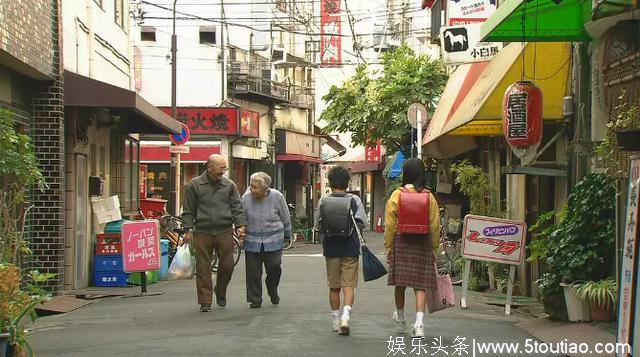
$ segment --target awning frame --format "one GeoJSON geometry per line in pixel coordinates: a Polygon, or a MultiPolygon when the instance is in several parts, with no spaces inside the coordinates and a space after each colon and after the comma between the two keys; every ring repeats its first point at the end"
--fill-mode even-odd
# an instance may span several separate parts
{"type": "Polygon", "coordinates": [[[130,132],[143,134],[158,133],[180,133],[182,129],[182,124],[148,102],[136,92],[65,70],[64,75],[64,105],[68,107],[85,107],[108,108],[129,116],[127,124],[130,132]],[[142,119],[144,122],[136,122],[136,119],[142,119]]]}

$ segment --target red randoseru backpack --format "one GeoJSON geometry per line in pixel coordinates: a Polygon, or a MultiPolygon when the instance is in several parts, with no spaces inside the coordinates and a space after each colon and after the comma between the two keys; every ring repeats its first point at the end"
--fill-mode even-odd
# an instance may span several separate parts
{"type": "Polygon", "coordinates": [[[397,232],[401,234],[411,234],[424,235],[429,233],[429,208],[430,200],[429,196],[430,191],[425,189],[421,192],[412,192],[403,186],[400,193],[398,208],[397,232]]]}

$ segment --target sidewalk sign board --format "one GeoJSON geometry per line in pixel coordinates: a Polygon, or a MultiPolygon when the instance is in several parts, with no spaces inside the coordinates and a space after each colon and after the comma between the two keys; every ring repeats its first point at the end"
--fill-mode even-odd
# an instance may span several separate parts
{"type": "MultiPolygon", "coordinates": [[[[635,314],[633,311],[638,308],[637,302],[634,310],[634,296],[636,290],[638,263],[636,257],[638,253],[638,237],[639,233],[638,226],[640,199],[640,157],[634,157],[630,162],[628,195],[626,209],[626,215],[624,235],[624,242],[622,248],[622,266],[620,277],[617,335],[617,343],[631,344],[635,314]]],[[[627,353],[618,353],[617,356],[627,356],[627,353]]]]}
{"type": "Polygon", "coordinates": [[[492,217],[473,215],[467,215],[464,219],[462,239],[463,239],[462,255],[465,259],[465,269],[463,275],[462,297],[460,305],[462,309],[467,309],[467,294],[470,272],[471,260],[477,260],[507,264],[511,265],[507,290],[507,299],[505,307],[505,314],[510,315],[513,286],[515,275],[515,267],[524,261],[527,225],[523,222],[492,217]]]}
{"type": "Polygon", "coordinates": [[[144,220],[142,221],[132,221],[124,223],[122,227],[122,244],[123,270],[128,273],[135,272],[140,272],[141,276],[142,294],[146,294],[146,271],[160,270],[160,253],[159,224],[158,220],[144,220]]]}

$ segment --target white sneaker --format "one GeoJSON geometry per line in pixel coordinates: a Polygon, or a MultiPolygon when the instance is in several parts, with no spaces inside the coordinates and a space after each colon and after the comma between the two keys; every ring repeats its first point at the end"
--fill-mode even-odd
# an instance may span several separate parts
{"type": "Polygon", "coordinates": [[[339,330],[339,334],[342,335],[348,336],[350,334],[349,319],[347,318],[342,318],[340,321],[339,330]]]}
{"type": "Polygon", "coordinates": [[[411,336],[414,338],[423,338],[425,337],[424,326],[422,325],[416,326],[414,325],[411,330],[411,336]]]}
{"type": "Polygon", "coordinates": [[[332,325],[333,331],[336,332],[340,331],[340,318],[338,317],[334,318],[333,317],[332,325]]]}
{"type": "Polygon", "coordinates": [[[398,332],[406,332],[407,327],[406,324],[406,319],[402,319],[401,321],[396,310],[392,314],[392,319],[396,326],[398,332]]]}

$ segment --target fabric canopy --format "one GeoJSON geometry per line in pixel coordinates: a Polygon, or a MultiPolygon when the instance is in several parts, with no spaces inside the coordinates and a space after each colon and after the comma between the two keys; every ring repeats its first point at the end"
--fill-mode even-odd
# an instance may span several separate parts
{"type": "Polygon", "coordinates": [[[436,158],[449,158],[474,148],[476,143],[463,137],[502,135],[502,99],[507,87],[518,80],[532,80],[543,92],[543,116],[545,120],[563,120],[562,106],[563,98],[567,94],[571,61],[570,44],[562,43],[533,43],[525,45],[524,54],[522,44],[512,43],[499,52],[491,61],[462,65],[452,73],[423,139],[426,153],[436,158]],[[447,134],[447,140],[440,139],[447,134]],[[524,58],[524,76],[523,73],[523,56],[524,58]]]}
{"type": "Polygon", "coordinates": [[[507,0],[498,7],[494,14],[487,19],[481,26],[481,40],[488,42],[571,42],[588,41],[592,39],[585,29],[584,24],[590,20],[591,14],[591,0],[507,0]]]}

